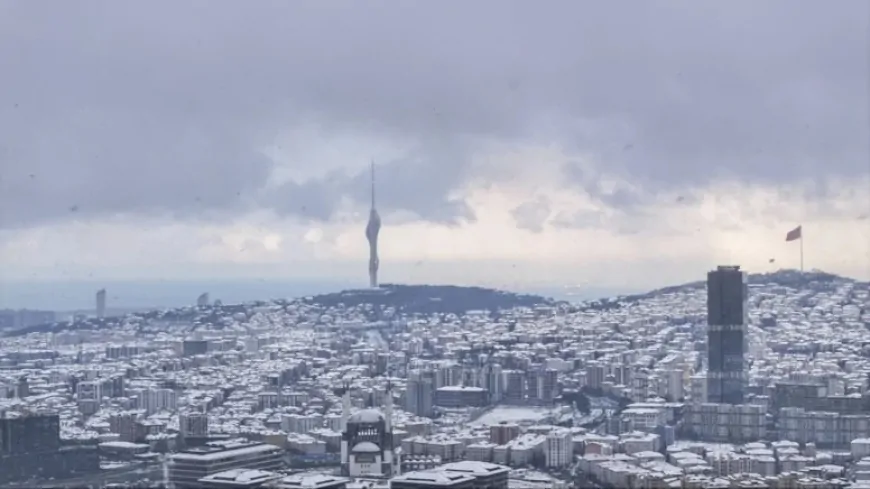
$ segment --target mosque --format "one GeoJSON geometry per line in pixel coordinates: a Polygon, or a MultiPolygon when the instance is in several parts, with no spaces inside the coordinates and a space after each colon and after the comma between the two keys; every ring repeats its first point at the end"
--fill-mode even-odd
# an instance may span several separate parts
{"type": "Polygon", "coordinates": [[[341,426],[342,430],[341,447],[341,468],[343,476],[357,477],[389,478],[400,474],[400,460],[393,447],[392,406],[392,387],[388,383],[384,413],[375,409],[366,409],[350,415],[351,406],[349,386],[345,385],[340,391],[342,399],[342,409],[341,426]]]}

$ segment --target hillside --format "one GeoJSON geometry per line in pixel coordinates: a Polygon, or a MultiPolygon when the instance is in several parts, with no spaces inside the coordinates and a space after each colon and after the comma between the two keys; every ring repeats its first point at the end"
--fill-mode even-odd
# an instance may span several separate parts
{"type": "Polygon", "coordinates": [[[469,287],[446,285],[415,285],[383,284],[379,290],[351,290],[311,297],[305,301],[326,307],[332,307],[342,304],[349,307],[364,304],[370,304],[377,307],[390,307],[405,314],[427,314],[446,313],[461,314],[475,310],[492,312],[519,307],[531,307],[556,304],[553,300],[541,296],[525,294],[517,294],[504,291],[479,287],[469,287]]]}
{"type": "MultiPolygon", "coordinates": [[[[294,304],[300,304],[323,311],[340,306],[347,308],[370,304],[372,312],[391,309],[398,313],[411,315],[450,314],[462,315],[470,311],[485,311],[492,314],[500,310],[556,304],[553,300],[538,295],[518,294],[493,289],[444,285],[411,285],[385,284],[377,289],[357,289],[290,300],[280,300],[272,302],[260,301],[244,304],[226,304],[201,307],[189,307],[129,314],[145,323],[189,324],[207,324],[221,326],[227,318],[239,315],[246,317],[253,308],[274,305],[285,307],[294,304]]],[[[97,330],[114,328],[120,323],[121,317],[85,318],[77,320],[35,325],[7,332],[5,336],[19,336],[35,332],[58,332],[74,330],[97,330]]],[[[366,314],[375,320],[379,314],[366,314]]]]}
{"type": "MultiPolygon", "coordinates": [[[[295,299],[270,302],[260,301],[244,304],[213,305],[199,308],[191,307],[129,314],[147,323],[155,322],[220,325],[229,317],[246,316],[256,307],[274,305],[284,308],[291,304],[300,304],[320,310],[324,310],[371,306],[366,316],[372,319],[379,317],[374,311],[392,310],[401,315],[464,314],[470,311],[484,311],[491,314],[520,307],[534,308],[540,306],[568,305],[542,296],[526,294],[519,294],[487,288],[444,285],[415,285],[385,284],[377,289],[356,289],[295,299]]],[[[820,271],[801,272],[794,270],[780,270],[776,272],[749,275],[749,284],[772,285],[818,292],[833,289],[842,284],[857,281],[820,271]]],[[[618,308],[662,295],[705,287],[704,280],[661,288],[645,293],[588,301],[570,306],[568,310],[604,310],[618,308]]],[[[36,325],[6,332],[5,336],[18,336],[34,332],[58,332],[72,330],[96,330],[116,327],[121,321],[120,316],[100,319],[92,318],[36,325]]]]}
{"type": "MultiPolygon", "coordinates": [[[[750,273],[748,277],[749,285],[768,285],[772,284],[795,289],[803,289],[815,291],[831,290],[840,284],[849,283],[860,283],[870,286],[870,284],[859,282],[853,279],[817,270],[805,272],[791,269],[782,269],[774,272],[764,273],[750,273]]],[[[706,280],[700,280],[683,284],[664,287],[640,294],[635,294],[584,302],[578,308],[583,309],[609,309],[618,308],[625,304],[629,304],[667,294],[694,289],[700,289],[706,286],[706,280]]]]}

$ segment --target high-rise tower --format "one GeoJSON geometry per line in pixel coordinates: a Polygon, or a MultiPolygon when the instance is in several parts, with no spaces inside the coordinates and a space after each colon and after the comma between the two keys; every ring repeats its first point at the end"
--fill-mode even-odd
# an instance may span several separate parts
{"type": "Polygon", "coordinates": [[[379,267],[378,244],[378,236],[381,225],[380,217],[375,206],[375,183],[374,164],[372,161],[371,166],[371,206],[369,220],[366,229],[366,237],[369,243],[370,250],[369,267],[369,278],[370,286],[374,288],[378,286],[378,271],[379,267]]]}
{"type": "Polygon", "coordinates": [[[747,351],[748,297],[747,276],[738,266],[719,266],[717,270],[709,272],[707,281],[708,301],[708,344],[707,401],[712,403],[733,404],[743,404],[746,385],[747,368],[745,355],[747,351]]]}
{"type": "Polygon", "coordinates": [[[103,288],[97,291],[96,296],[96,314],[99,319],[105,317],[106,303],[106,289],[103,288]]]}

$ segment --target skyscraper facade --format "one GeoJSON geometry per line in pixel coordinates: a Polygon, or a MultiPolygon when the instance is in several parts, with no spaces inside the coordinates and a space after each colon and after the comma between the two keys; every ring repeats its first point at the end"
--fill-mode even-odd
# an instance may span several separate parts
{"type": "Polygon", "coordinates": [[[405,395],[405,410],[415,415],[425,417],[432,417],[434,408],[436,385],[435,376],[435,372],[430,370],[415,370],[409,372],[407,387],[405,395]]]}
{"type": "Polygon", "coordinates": [[[748,310],[748,287],[746,274],[740,270],[739,266],[719,266],[717,270],[709,272],[707,280],[708,338],[707,401],[712,403],[731,404],[743,404],[747,380],[747,368],[745,356],[748,350],[747,338],[748,310]]]}
{"type": "Polygon", "coordinates": [[[365,231],[370,250],[369,267],[368,266],[370,287],[378,287],[378,282],[379,257],[378,255],[378,236],[381,225],[381,221],[375,206],[375,188],[374,163],[371,164],[371,206],[369,220],[365,231]]]}
{"type": "Polygon", "coordinates": [[[96,294],[96,314],[99,319],[105,317],[106,303],[106,289],[100,289],[96,294]]]}

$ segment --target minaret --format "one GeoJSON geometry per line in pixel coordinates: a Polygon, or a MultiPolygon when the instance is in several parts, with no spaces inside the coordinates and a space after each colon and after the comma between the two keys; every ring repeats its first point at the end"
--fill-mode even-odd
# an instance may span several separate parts
{"type": "Polygon", "coordinates": [[[385,421],[385,446],[383,448],[384,457],[383,461],[384,469],[382,473],[392,476],[398,475],[399,472],[395,466],[393,441],[392,420],[393,409],[392,388],[392,382],[388,379],[386,387],[385,411],[384,415],[385,421]]]}
{"type": "Polygon", "coordinates": [[[348,436],[347,429],[347,424],[350,413],[351,404],[350,397],[350,386],[346,381],[341,389],[342,397],[341,432],[341,461],[343,472],[347,472],[347,465],[349,462],[348,436]]]}
{"type": "Polygon", "coordinates": [[[392,384],[390,380],[388,380],[386,388],[385,411],[385,427],[387,432],[392,432],[392,423],[393,405],[392,388],[392,384]]]}
{"type": "Polygon", "coordinates": [[[379,267],[378,244],[378,236],[381,225],[381,221],[375,206],[375,181],[374,164],[372,161],[371,166],[371,206],[369,220],[365,230],[367,241],[368,239],[370,249],[369,268],[369,279],[370,287],[374,288],[378,287],[378,271],[379,267]]]}

